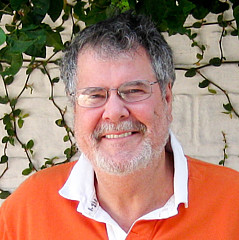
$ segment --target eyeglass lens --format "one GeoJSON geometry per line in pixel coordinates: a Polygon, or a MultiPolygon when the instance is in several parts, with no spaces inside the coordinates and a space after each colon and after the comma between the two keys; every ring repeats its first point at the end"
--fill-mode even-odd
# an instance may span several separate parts
{"type": "Polygon", "coordinates": [[[108,96],[108,92],[113,90],[117,90],[118,95],[125,101],[128,102],[135,102],[144,100],[151,96],[151,84],[149,81],[145,80],[139,80],[137,81],[127,82],[123,84],[117,89],[110,89],[108,90],[104,88],[98,87],[90,87],[78,90],[77,99],[79,105],[83,107],[98,107],[104,105],[104,104],[107,100],[108,96]]]}

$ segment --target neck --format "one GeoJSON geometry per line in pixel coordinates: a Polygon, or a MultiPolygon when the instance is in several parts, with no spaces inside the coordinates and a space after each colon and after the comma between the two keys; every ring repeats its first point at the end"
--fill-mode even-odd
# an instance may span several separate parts
{"type": "Polygon", "coordinates": [[[126,232],[127,232],[136,219],[158,208],[162,207],[173,194],[173,162],[171,154],[162,153],[162,156],[160,160],[144,169],[138,171],[134,173],[124,176],[109,175],[99,171],[96,171],[96,181],[95,185],[98,199],[102,208],[111,215],[111,216],[121,227],[126,232]]]}

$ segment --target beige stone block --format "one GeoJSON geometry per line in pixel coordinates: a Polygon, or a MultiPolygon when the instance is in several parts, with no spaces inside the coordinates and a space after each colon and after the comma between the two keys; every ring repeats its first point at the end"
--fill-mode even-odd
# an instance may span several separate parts
{"type": "Polygon", "coordinates": [[[195,143],[194,138],[194,130],[193,128],[194,124],[193,113],[194,105],[194,101],[192,97],[188,95],[176,95],[175,97],[174,95],[173,106],[173,122],[171,127],[174,133],[178,139],[181,143],[186,154],[193,154],[194,152],[195,143]]]}
{"type": "MultiPolygon", "coordinates": [[[[28,162],[26,158],[22,158],[18,157],[19,158],[9,158],[9,167],[7,171],[6,171],[4,175],[1,179],[0,184],[0,188],[4,190],[9,190],[7,191],[13,192],[23,181],[27,179],[28,176],[24,176],[22,175],[22,171],[26,168],[28,168],[28,162]]],[[[1,174],[4,169],[5,169],[5,165],[1,163],[0,168],[1,174]]]]}
{"type": "MultiPolygon", "coordinates": [[[[31,138],[34,142],[34,148],[33,146],[34,153],[33,157],[34,161],[38,162],[38,161],[42,162],[45,157],[51,158],[57,156],[61,157],[64,156],[64,150],[69,147],[69,143],[64,143],[63,138],[66,134],[65,128],[59,127],[55,124],[56,120],[62,118],[58,110],[52,103],[48,98],[22,98],[19,102],[19,107],[24,113],[28,113],[29,117],[25,118],[23,127],[20,130],[18,127],[17,132],[19,138],[23,143],[27,143],[31,138]]],[[[66,115],[65,117],[68,124],[72,127],[72,108],[69,106],[67,106],[67,98],[63,97],[59,97],[54,100],[62,109],[67,107],[66,115]]],[[[8,152],[11,157],[25,157],[25,154],[23,150],[20,145],[16,143],[15,147],[9,145],[8,152]]]]}
{"type": "Polygon", "coordinates": [[[199,122],[198,145],[198,151],[202,153],[202,155],[209,156],[216,156],[220,155],[223,150],[224,145],[222,131],[226,134],[226,138],[229,146],[233,152],[230,154],[239,154],[239,147],[238,149],[239,141],[239,134],[238,136],[239,128],[239,120],[236,116],[230,119],[228,115],[221,113],[225,110],[222,107],[223,103],[225,103],[225,97],[221,95],[217,95],[213,96],[209,95],[200,98],[199,105],[199,110],[198,114],[199,122]]]}
{"type": "Polygon", "coordinates": [[[181,70],[177,70],[176,73],[176,79],[173,87],[173,91],[174,95],[179,95],[183,94],[188,95],[200,95],[204,93],[205,91],[205,90],[198,87],[198,84],[203,80],[201,76],[197,75],[192,78],[189,78],[185,77],[185,75],[186,71],[181,70]]]}

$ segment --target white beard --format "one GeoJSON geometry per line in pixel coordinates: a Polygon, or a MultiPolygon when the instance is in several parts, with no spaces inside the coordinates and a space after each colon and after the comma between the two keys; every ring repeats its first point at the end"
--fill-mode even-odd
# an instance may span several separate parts
{"type": "Polygon", "coordinates": [[[140,123],[132,123],[132,121],[126,121],[117,125],[117,126],[109,124],[104,124],[100,129],[95,131],[92,137],[93,145],[93,152],[91,155],[91,160],[97,168],[109,174],[123,176],[130,174],[138,170],[144,169],[152,163],[154,159],[158,159],[160,156],[167,142],[168,138],[168,134],[166,134],[160,146],[153,146],[153,145],[149,137],[145,137],[140,147],[136,149],[132,149],[132,153],[135,154],[129,160],[129,155],[132,155],[127,151],[122,151],[119,153],[121,161],[114,161],[114,157],[107,154],[99,149],[97,137],[102,132],[106,130],[110,130],[115,129],[125,131],[135,129],[136,124],[142,133],[142,134],[146,135],[146,126],[140,123]]]}

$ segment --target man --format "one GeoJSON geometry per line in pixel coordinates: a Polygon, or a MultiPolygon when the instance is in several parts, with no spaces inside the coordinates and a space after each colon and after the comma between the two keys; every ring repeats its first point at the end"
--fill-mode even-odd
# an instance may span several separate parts
{"type": "Polygon", "coordinates": [[[239,174],[233,170],[201,162],[184,156],[181,146],[169,129],[172,118],[172,87],[175,77],[171,50],[149,19],[128,12],[85,29],[77,36],[63,57],[61,73],[61,78],[65,81],[67,94],[71,96],[75,111],[75,137],[82,154],[79,161],[62,165],[45,170],[33,175],[14,193],[4,203],[1,210],[0,239],[22,240],[65,239],[69,240],[82,239],[90,240],[103,239],[117,240],[130,239],[178,239],[237,240],[239,235],[239,174]]]}

